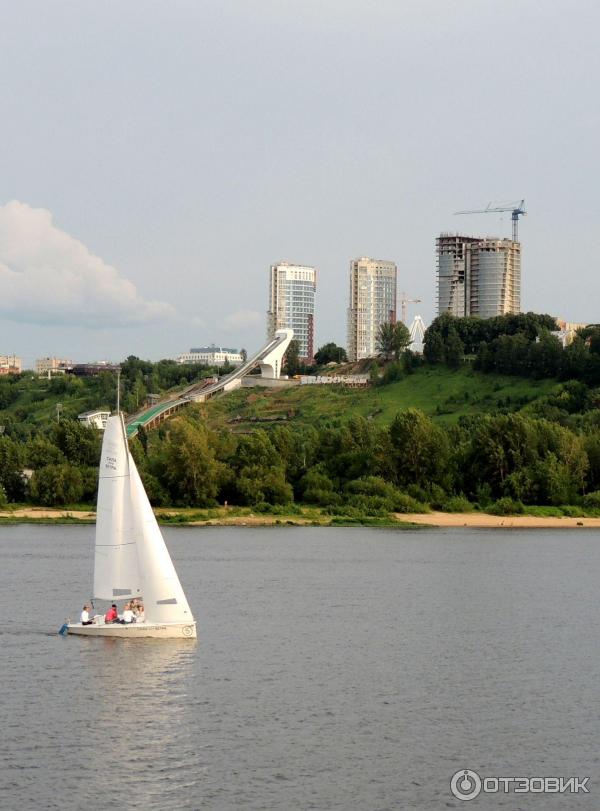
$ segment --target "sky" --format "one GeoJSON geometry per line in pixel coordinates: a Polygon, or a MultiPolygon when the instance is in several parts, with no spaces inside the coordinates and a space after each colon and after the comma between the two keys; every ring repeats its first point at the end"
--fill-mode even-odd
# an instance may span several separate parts
{"type": "Polygon", "coordinates": [[[173,357],[193,346],[213,343],[255,351],[265,340],[269,265],[284,260],[317,266],[316,343],[345,343],[350,259],[364,255],[397,262],[399,290],[422,303],[408,306],[409,319],[418,313],[428,322],[435,316],[435,238],[441,230],[510,237],[510,214],[454,216],[453,211],[524,198],[528,216],[521,218],[523,309],[554,314],[572,321],[600,321],[600,290],[595,233],[600,216],[598,187],[600,6],[595,0],[492,0],[214,0],[67,0],[0,0],[0,354],[17,353],[30,368],[38,356],[53,355],[78,360],[173,357]]]}

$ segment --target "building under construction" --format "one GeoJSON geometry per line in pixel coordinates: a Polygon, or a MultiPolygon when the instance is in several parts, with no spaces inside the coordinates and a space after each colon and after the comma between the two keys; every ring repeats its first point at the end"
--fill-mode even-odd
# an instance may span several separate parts
{"type": "Polygon", "coordinates": [[[448,313],[455,316],[476,316],[487,318],[505,314],[520,312],[521,270],[521,247],[520,242],[507,239],[481,238],[456,234],[443,233],[436,239],[437,267],[437,315],[448,313]]]}

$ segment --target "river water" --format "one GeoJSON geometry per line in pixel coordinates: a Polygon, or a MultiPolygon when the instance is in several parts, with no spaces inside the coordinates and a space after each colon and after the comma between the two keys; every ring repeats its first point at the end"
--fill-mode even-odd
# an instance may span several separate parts
{"type": "Polygon", "coordinates": [[[599,731],[600,685],[600,537],[590,530],[419,530],[305,528],[167,528],[164,534],[198,623],[199,641],[106,640],[56,636],[66,614],[76,618],[91,586],[93,526],[0,526],[0,664],[1,668],[0,807],[9,811],[71,811],[207,809],[382,811],[388,809],[488,808],[493,809],[600,808],[599,731]],[[450,794],[450,777],[459,769],[473,769],[483,776],[590,776],[589,794],[481,794],[470,806],[450,794]]]}

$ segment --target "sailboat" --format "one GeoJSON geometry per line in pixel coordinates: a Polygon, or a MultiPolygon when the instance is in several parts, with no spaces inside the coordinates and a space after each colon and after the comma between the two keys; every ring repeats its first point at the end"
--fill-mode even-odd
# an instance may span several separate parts
{"type": "Polygon", "coordinates": [[[145,610],[145,621],[125,624],[103,622],[103,617],[96,617],[90,625],[66,622],[60,633],[90,636],[140,638],[196,638],[196,624],[128,446],[123,416],[120,412],[108,418],[103,439],[99,475],[95,548],[93,597],[117,604],[137,598],[142,599],[145,610]]]}

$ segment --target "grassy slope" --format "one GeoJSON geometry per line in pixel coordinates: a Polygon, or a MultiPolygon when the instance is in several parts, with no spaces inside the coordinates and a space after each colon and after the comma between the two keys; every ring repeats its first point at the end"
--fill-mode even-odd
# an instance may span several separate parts
{"type": "MultiPolygon", "coordinates": [[[[215,426],[226,424],[231,418],[242,417],[241,422],[229,424],[235,431],[257,425],[248,418],[289,416],[294,421],[315,424],[359,414],[382,423],[389,423],[398,411],[416,406],[439,422],[452,423],[462,415],[486,412],[504,408],[517,411],[525,404],[547,394],[556,384],[554,380],[530,381],[523,378],[480,374],[467,367],[456,371],[439,367],[420,369],[398,382],[385,386],[363,390],[343,388],[339,386],[295,386],[285,390],[256,388],[243,389],[210,401],[203,407],[211,424],[215,426]]],[[[62,403],[63,417],[75,417],[84,410],[101,406],[93,381],[84,380],[76,395],[51,393],[48,381],[34,379],[19,382],[20,397],[0,414],[0,423],[9,415],[18,421],[38,425],[56,420],[56,403],[62,403]]]]}
{"type": "Polygon", "coordinates": [[[553,380],[534,381],[516,377],[482,374],[467,368],[454,371],[439,366],[435,369],[420,369],[401,381],[374,389],[358,390],[347,389],[337,386],[298,386],[284,390],[268,389],[244,389],[211,401],[204,406],[209,422],[215,427],[235,418],[243,418],[238,422],[230,423],[233,428],[246,428],[257,423],[250,419],[286,416],[293,421],[315,424],[333,419],[360,415],[385,424],[390,423],[397,412],[412,407],[418,408],[439,422],[453,423],[462,415],[483,413],[500,409],[519,410],[529,403],[547,394],[557,383],[553,380]]]}

